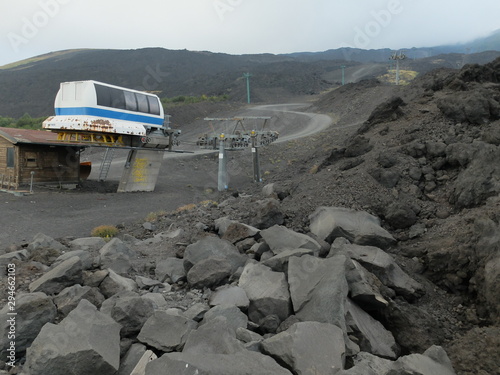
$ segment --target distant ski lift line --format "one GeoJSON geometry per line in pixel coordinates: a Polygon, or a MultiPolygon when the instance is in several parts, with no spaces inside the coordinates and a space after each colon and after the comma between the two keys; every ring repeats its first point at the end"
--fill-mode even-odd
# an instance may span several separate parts
{"type": "Polygon", "coordinates": [[[222,122],[227,121],[231,121],[236,122],[236,125],[233,131],[234,133],[239,125],[241,125],[244,130],[246,131],[244,124],[243,124],[245,120],[264,120],[264,123],[261,130],[264,130],[267,124],[267,121],[271,119],[273,117],[263,116],[240,116],[242,117],[222,118],[204,118],[204,121],[210,121],[208,122],[217,121],[222,122]]]}

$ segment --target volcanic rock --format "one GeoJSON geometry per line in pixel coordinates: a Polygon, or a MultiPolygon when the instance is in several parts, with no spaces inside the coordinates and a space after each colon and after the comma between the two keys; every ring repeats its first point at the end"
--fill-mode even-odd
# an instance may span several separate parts
{"type": "Polygon", "coordinates": [[[231,265],[231,273],[233,273],[240,267],[244,266],[247,258],[243,255],[239,253],[238,249],[228,241],[215,237],[206,237],[186,247],[184,254],[184,267],[187,272],[197,263],[208,258],[213,258],[226,259],[231,265]]]}
{"type": "Polygon", "coordinates": [[[180,315],[175,315],[165,311],[157,310],[147,320],[144,324],[137,338],[141,342],[162,351],[167,352],[182,350],[186,341],[188,335],[192,330],[196,328],[197,324],[192,320],[180,315]]]}
{"type": "Polygon", "coordinates": [[[77,307],[79,303],[82,299],[86,299],[99,309],[105,298],[96,287],[84,286],[78,284],[66,288],[59,293],[54,299],[57,309],[63,316],[67,316],[73,309],[77,307]]]}
{"type": "Polygon", "coordinates": [[[195,264],[193,266],[187,273],[187,280],[191,287],[199,289],[216,287],[228,279],[232,272],[232,265],[228,260],[220,258],[211,257],[206,259],[201,260],[195,264]]]}
{"type": "Polygon", "coordinates": [[[15,301],[15,312],[18,314],[14,316],[8,314],[12,305],[6,304],[0,312],[0,350],[3,352],[9,348],[11,339],[9,339],[9,335],[11,326],[10,321],[15,322],[15,348],[17,353],[24,353],[26,349],[37,336],[42,328],[47,323],[51,323],[55,320],[57,313],[56,307],[52,301],[52,299],[42,292],[18,294],[15,301]]]}
{"type": "Polygon", "coordinates": [[[226,286],[228,285],[217,288],[211,295],[209,301],[210,306],[223,305],[233,305],[241,309],[246,311],[249,306],[250,302],[248,298],[244,289],[238,286],[226,286]]]}
{"type": "Polygon", "coordinates": [[[177,283],[178,281],[186,279],[186,272],[184,268],[184,260],[172,257],[159,261],[156,266],[155,273],[157,279],[163,282],[169,280],[173,283],[177,283]]]}
{"type": "Polygon", "coordinates": [[[241,276],[239,280],[239,286],[244,289],[250,301],[248,312],[249,319],[255,323],[260,324],[260,320],[270,315],[276,315],[282,321],[286,319],[290,313],[290,294],[288,288],[288,284],[284,273],[272,271],[270,268],[260,264],[252,263],[248,263],[244,268],[241,276]]]}
{"type": "Polygon", "coordinates": [[[116,372],[119,367],[120,345],[120,339],[119,335],[120,327],[112,318],[98,311],[95,306],[83,299],[77,307],[64,319],[57,325],[46,323],[37,337],[28,349],[25,368],[30,375],[66,375],[70,373],[76,375],[108,375],[116,372]]]}
{"type": "Polygon", "coordinates": [[[284,363],[294,374],[322,374],[335,373],[339,370],[343,369],[345,364],[345,344],[342,330],[336,326],[327,323],[311,322],[301,322],[293,325],[287,330],[263,341],[262,346],[264,353],[269,354],[280,363],[284,363]]]}
{"type": "Polygon", "coordinates": [[[332,243],[335,238],[339,237],[343,237],[356,244],[377,246],[384,249],[392,245],[396,242],[392,235],[380,226],[379,219],[363,211],[357,211],[349,209],[337,207],[319,207],[309,216],[311,232],[323,240],[332,243]]]}
{"type": "Polygon", "coordinates": [[[82,272],[82,263],[79,257],[75,256],[63,262],[47,272],[38,279],[32,282],[29,286],[30,292],[36,292],[40,291],[50,295],[58,293],[66,287],[82,283],[83,279],[82,272]]]}
{"type": "Polygon", "coordinates": [[[283,226],[276,225],[260,232],[260,234],[264,240],[269,246],[275,255],[286,249],[296,249],[300,248],[318,251],[321,249],[321,245],[314,239],[304,234],[295,232],[283,226]]]}
{"type": "Polygon", "coordinates": [[[271,357],[252,351],[245,351],[232,354],[216,354],[208,353],[204,354],[196,353],[171,353],[165,354],[158,359],[151,362],[146,366],[146,375],[191,375],[197,373],[207,375],[246,375],[250,374],[269,375],[291,375],[292,373],[279,365],[271,357]]]}

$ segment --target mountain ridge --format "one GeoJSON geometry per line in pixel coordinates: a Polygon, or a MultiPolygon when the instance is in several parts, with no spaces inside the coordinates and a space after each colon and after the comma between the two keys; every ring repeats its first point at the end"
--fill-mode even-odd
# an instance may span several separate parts
{"type": "MultiPolygon", "coordinates": [[[[388,58],[396,51],[390,49],[368,50],[345,48],[320,52],[306,52],[290,54],[258,54],[234,55],[204,51],[172,50],[155,47],[128,50],[110,49],[80,49],[59,51],[38,56],[0,67],[0,115],[19,118],[26,113],[36,117],[53,115],[53,101],[61,82],[80,80],[95,80],[146,91],[152,91],[163,97],[173,97],[181,95],[203,95],[214,96],[227,95],[231,101],[246,102],[246,84],[243,73],[251,72],[251,93],[253,102],[266,102],[318,94],[336,87],[341,84],[343,73],[347,82],[376,78],[394,68],[388,58]]],[[[468,63],[488,63],[500,55],[500,30],[490,36],[465,45],[428,49],[411,49],[406,51],[407,58],[401,68],[421,73],[440,67],[459,68],[468,63]],[[466,48],[471,52],[473,46],[494,46],[498,51],[472,53],[451,52],[466,48]]]]}

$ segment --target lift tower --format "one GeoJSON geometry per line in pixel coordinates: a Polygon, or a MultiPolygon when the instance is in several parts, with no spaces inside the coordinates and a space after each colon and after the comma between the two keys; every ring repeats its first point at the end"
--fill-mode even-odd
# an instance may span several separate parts
{"type": "Polygon", "coordinates": [[[395,60],[396,62],[396,85],[399,85],[400,75],[400,71],[399,62],[402,60],[406,59],[406,55],[402,52],[399,53],[399,56],[396,51],[390,58],[390,60],[395,60]]]}

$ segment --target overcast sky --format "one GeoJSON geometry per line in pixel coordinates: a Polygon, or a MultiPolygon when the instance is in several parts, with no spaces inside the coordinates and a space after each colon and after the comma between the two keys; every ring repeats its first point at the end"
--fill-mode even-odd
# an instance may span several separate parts
{"type": "Polygon", "coordinates": [[[84,48],[134,49],[146,47],[161,47],[172,49],[202,50],[235,54],[258,53],[285,53],[303,51],[320,51],[348,46],[369,49],[389,47],[393,49],[419,47],[466,42],[500,29],[500,0],[202,0],[0,0],[0,65],[58,50],[84,48]]]}

